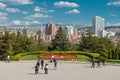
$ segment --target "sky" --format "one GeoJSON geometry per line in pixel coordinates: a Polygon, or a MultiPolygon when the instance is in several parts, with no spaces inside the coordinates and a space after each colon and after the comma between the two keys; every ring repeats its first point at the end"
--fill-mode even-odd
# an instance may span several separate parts
{"type": "Polygon", "coordinates": [[[92,24],[92,20],[93,16],[99,16],[103,18],[105,18],[105,23],[106,25],[115,24],[120,24],[120,0],[0,0],[0,25],[9,25],[7,26],[16,25],[33,25],[45,24],[49,22],[51,23],[62,24],[80,24],[78,25],[92,24]]]}

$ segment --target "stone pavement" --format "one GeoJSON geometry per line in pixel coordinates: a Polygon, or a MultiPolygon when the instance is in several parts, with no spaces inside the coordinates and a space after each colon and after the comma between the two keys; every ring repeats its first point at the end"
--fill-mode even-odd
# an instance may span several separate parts
{"type": "Polygon", "coordinates": [[[112,66],[108,65],[104,67],[98,68],[90,68],[90,64],[86,63],[88,64],[76,64],[68,62],[66,63],[60,63],[58,64],[58,68],[57,70],[53,70],[53,64],[51,63],[49,63],[49,74],[47,75],[44,74],[44,70],[39,69],[39,74],[35,75],[34,72],[34,67],[36,63],[36,61],[20,61],[18,62],[12,62],[10,63],[0,62],[0,80],[120,80],[119,73],[120,75],[120,66],[112,66]]]}

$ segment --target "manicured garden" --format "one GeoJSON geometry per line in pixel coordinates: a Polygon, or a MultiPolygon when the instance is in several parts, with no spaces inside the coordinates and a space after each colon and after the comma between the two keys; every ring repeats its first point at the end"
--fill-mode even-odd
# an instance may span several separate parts
{"type": "MultiPolygon", "coordinates": [[[[90,61],[90,57],[92,57],[96,59],[96,61],[98,57],[101,57],[100,54],[96,53],[92,53],[79,51],[50,51],[52,52],[46,51],[35,51],[37,52],[32,52],[20,53],[16,55],[12,56],[11,55],[11,60],[17,61],[20,60],[36,60],[38,57],[39,56],[44,59],[47,59],[54,58],[54,57],[58,59],[59,60],[64,60],[67,61],[65,60],[69,61],[67,60],[72,61],[70,60],[75,61],[81,61],[85,62],[83,61],[87,62],[90,61]]],[[[107,64],[108,63],[110,63],[115,64],[113,63],[117,64],[115,63],[120,64],[120,60],[108,59],[106,59],[107,64]]]]}
{"type": "Polygon", "coordinates": [[[44,51],[38,51],[36,52],[32,52],[20,53],[11,57],[12,60],[33,60],[37,59],[37,56],[41,56],[40,57],[45,59],[49,59],[53,57],[60,59],[63,59],[61,60],[66,59],[77,59],[75,60],[79,59],[80,56],[92,57],[96,58],[100,56],[98,53],[91,53],[87,52],[75,51],[50,51],[52,52],[44,51]]]}

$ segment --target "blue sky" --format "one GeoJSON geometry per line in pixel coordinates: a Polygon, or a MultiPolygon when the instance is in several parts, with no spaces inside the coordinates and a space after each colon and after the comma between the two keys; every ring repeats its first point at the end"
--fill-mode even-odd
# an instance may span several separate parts
{"type": "Polygon", "coordinates": [[[88,24],[92,24],[92,17],[98,15],[96,16],[100,16],[104,18],[105,18],[105,24],[120,24],[120,0],[0,0],[0,25],[26,25],[46,23],[50,22],[54,23],[71,24],[82,24],[80,25],[88,24]]]}

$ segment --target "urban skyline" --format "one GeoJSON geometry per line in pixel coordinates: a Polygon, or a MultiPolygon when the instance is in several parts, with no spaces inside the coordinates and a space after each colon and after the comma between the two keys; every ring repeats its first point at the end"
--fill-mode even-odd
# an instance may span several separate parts
{"type": "Polygon", "coordinates": [[[118,11],[120,7],[120,1],[118,0],[90,0],[92,1],[88,3],[88,0],[64,0],[66,1],[58,0],[51,0],[53,1],[45,0],[0,0],[0,25],[25,25],[40,24],[44,24],[50,22],[58,24],[92,24],[92,17],[95,16],[100,16],[104,18],[105,18],[106,25],[113,24],[120,24],[120,20],[119,15],[120,12],[118,11]]]}

